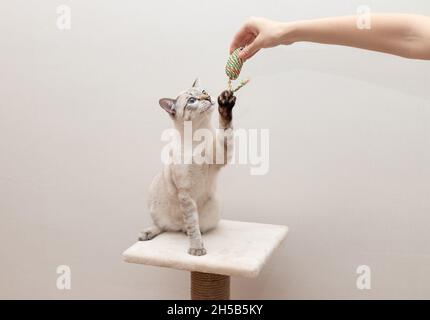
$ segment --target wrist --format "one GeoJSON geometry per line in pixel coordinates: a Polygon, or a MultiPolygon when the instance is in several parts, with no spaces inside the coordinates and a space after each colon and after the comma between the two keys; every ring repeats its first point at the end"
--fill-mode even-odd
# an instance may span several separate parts
{"type": "Polygon", "coordinates": [[[281,44],[287,45],[292,44],[296,42],[302,41],[302,26],[300,22],[298,21],[295,21],[291,22],[282,22],[280,28],[281,29],[280,36],[280,40],[281,44]]]}
{"type": "Polygon", "coordinates": [[[308,22],[308,21],[303,20],[301,21],[297,21],[287,22],[283,23],[283,30],[282,43],[285,44],[292,44],[296,42],[305,41],[306,41],[306,33],[308,22]]]}

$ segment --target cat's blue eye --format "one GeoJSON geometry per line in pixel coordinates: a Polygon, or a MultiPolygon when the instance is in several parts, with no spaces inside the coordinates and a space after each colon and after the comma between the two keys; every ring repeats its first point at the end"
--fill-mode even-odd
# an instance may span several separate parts
{"type": "Polygon", "coordinates": [[[188,100],[188,103],[192,104],[192,103],[196,102],[196,98],[192,97],[191,96],[188,100]]]}

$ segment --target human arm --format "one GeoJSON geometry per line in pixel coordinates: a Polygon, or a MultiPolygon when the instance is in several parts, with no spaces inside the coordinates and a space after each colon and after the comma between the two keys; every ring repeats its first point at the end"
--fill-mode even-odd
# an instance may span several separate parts
{"type": "Polygon", "coordinates": [[[301,41],[326,44],[341,45],[388,53],[412,59],[423,59],[430,60],[430,18],[425,16],[409,14],[370,14],[370,28],[358,28],[357,23],[358,16],[348,16],[286,22],[280,22],[262,18],[250,18],[236,35],[231,44],[230,52],[239,47],[245,47],[240,54],[241,58],[248,59],[261,49],[273,47],[282,44],[286,45],[301,41]]]}

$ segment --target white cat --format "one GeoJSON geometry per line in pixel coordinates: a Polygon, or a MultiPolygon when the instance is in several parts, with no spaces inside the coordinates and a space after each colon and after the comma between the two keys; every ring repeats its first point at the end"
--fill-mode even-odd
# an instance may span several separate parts
{"type": "MultiPolygon", "coordinates": [[[[203,150],[212,150],[204,155],[208,159],[214,160],[199,164],[193,161],[190,165],[183,162],[165,165],[163,171],[156,176],[152,182],[150,188],[148,205],[154,225],[142,231],[139,240],[143,241],[151,239],[165,231],[182,231],[187,233],[190,243],[188,252],[192,255],[202,255],[206,254],[201,234],[215,227],[219,220],[219,211],[218,202],[215,195],[216,178],[220,168],[228,162],[231,155],[233,146],[232,111],[236,99],[232,91],[225,91],[218,97],[219,123],[220,129],[214,139],[204,142],[210,144],[203,150]]],[[[192,87],[182,93],[175,99],[162,98],[159,102],[160,106],[167,111],[173,121],[175,129],[181,134],[182,147],[171,149],[171,157],[179,160],[183,156],[184,134],[184,121],[191,121],[193,134],[198,129],[208,129],[215,137],[215,131],[211,124],[211,116],[215,102],[200,86],[197,78],[192,87]]],[[[192,142],[194,146],[203,142],[192,142]]]]}

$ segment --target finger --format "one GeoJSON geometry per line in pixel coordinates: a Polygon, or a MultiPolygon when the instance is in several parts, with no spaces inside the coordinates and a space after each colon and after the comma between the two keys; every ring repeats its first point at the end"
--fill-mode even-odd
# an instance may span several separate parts
{"type": "Polygon", "coordinates": [[[236,49],[240,47],[243,47],[250,43],[255,39],[256,35],[252,29],[248,24],[245,24],[236,34],[230,46],[230,54],[236,49]]]}
{"type": "Polygon", "coordinates": [[[255,40],[246,46],[244,48],[239,54],[239,58],[246,60],[253,56],[255,53],[261,49],[261,44],[258,38],[258,36],[255,40]]]}
{"type": "Polygon", "coordinates": [[[256,51],[247,58],[248,59],[252,58],[257,52],[261,50],[262,49],[259,49],[256,51]]]}
{"type": "Polygon", "coordinates": [[[247,31],[244,32],[246,33],[239,34],[236,36],[230,46],[229,52],[231,53],[229,54],[233,53],[233,51],[240,47],[244,47],[245,46],[249,43],[252,42],[255,37],[254,37],[252,33],[247,33],[247,31]]]}

